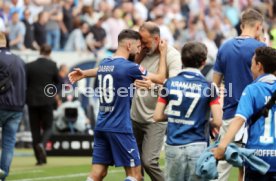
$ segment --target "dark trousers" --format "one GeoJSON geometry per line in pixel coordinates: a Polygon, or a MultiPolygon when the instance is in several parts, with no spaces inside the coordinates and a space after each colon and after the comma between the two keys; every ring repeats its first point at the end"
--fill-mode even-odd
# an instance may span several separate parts
{"type": "Polygon", "coordinates": [[[245,171],[245,181],[276,181],[276,172],[269,172],[264,175],[260,174],[259,172],[250,170],[251,169],[246,168],[245,171]]]}
{"type": "Polygon", "coordinates": [[[31,131],[32,135],[34,152],[37,160],[37,164],[44,163],[46,163],[46,153],[44,149],[45,146],[47,141],[50,137],[52,133],[53,115],[53,106],[51,105],[47,105],[45,106],[29,106],[29,116],[31,131]]]}
{"type": "Polygon", "coordinates": [[[33,140],[33,144],[36,144],[43,143],[44,146],[50,137],[52,133],[53,115],[53,107],[52,105],[48,105],[46,106],[29,106],[29,117],[32,135],[33,140]]]}

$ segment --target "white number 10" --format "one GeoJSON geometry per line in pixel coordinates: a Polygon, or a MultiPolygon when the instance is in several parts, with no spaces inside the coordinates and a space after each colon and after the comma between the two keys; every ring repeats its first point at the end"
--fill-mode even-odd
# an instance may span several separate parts
{"type": "MultiPolygon", "coordinates": [[[[177,106],[181,105],[183,98],[183,91],[179,90],[171,90],[170,93],[177,96],[177,100],[171,100],[168,105],[168,110],[167,114],[169,115],[176,116],[180,116],[181,112],[179,111],[173,110],[173,106],[177,106]]],[[[189,118],[191,115],[193,111],[199,100],[200,96],[200,94],[190,92],[186,92],[185,95],[185,97],[192,98],[193,100],[190,106],[185,115],[185,118],[189,118]]]]}
{"type": "Polygon", "coordinates": [[[102,104],[105,100],[106,103],[110,103],[112,102],[114,98],[113,81],[113,77],[109,74],[105,75],[102,79],[102,75],[98,75],[99,86],[100,90],[100,101],[102,104]],[[107,82],[109,83],[107,88],[107,82]]]}

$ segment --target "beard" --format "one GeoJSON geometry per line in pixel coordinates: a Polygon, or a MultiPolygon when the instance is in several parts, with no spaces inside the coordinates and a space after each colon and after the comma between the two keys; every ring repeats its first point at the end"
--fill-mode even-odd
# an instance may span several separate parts
{"type": "Polygon", "coordinates": [[[148,49],[147,54],[147,55],[151,55],[156,51],[158,44],[157,44],[154,42],[152,42],[152,45],[150,49],[148,49]]]}
{"type": "Polygon", "coordinates": [[[135,60],[136,54],[129,54],[128,60],[132,62],[136,61],[135,60]]]}

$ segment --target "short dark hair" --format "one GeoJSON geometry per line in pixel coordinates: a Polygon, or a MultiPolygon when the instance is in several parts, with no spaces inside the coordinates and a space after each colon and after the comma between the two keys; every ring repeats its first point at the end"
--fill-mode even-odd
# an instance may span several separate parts
{"type": "Polygon", "coordinates": [[[157,24],[149,21],[148,22],[144,22],[140,27],[139,30],[142,31],[140,30],[145,30],[149,32],[150,35],[156,35],[160,36],[160,29],[157,24]]]}
{"type": "Polygon", "coordinates": [[[50,45],[46,44],[43,44],[40,48],[40,54],[43,55],[47,56],[51,54],[51,50],[52,50],[50,45]]]}
{"type": "Polygon", "coordinates": [[[261,63],[263,65],[264,71],[264,72],[269,74],[272,73],[272,74],[275,73],[276,69],[276,49],[275,49],[271,47],[260,47],[255,50],[255,61],[261,63]]]}
{"type": "Polygon", "coordinates": [[[242,13],[241,20],[241,25],[243,26],[245,25],[254,26],[256,22],[261,22],[261,24],[264,20],[263,16],[260,12],[256,11],[258,10],[252,9],[251,8],[246,10],[242,13]]]}
{"type": "Polygon", "coordinates": [[[122,30],[118,36],[118,42],[120,42],[125,39],[128,39],[141,40],[141,36],[140,36],[139,32],[129,29],[124,29],[126,30],[122,30]]]}
{"type": "Polygon", "coordinates": [[[187,42],[183,47],[181,51],[181,59],[184,66],[184,67],[188,67],[197,68],[201,67],[203,62],[205,62],[207,57],[207,48],[203,43],[197,42],[187,42]]]}

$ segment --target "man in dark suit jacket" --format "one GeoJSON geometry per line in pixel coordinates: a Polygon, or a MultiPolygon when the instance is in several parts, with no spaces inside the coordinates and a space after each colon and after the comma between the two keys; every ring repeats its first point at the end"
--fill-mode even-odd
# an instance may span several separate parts
{"type": "Polygon", "coordinates": [[[37,160],[37,165],[41,165],[46,163],[46,153],[44,148],[47,141],[51,135],[52,131],[53,113],[53,106],[55,99],[55,94],[56,89],[54,85],[58,83],[58,71],[56,63],[50,60],[51,48],[49,45],[43,45],[40,50],[41,57],[37,59],[37,60],[26,65],[27,83],[27,104],[28,106],[30,123],[32,135],[34,152],[37,160]],[[43,130],[41,135],[41,129],[43,130]]]}

